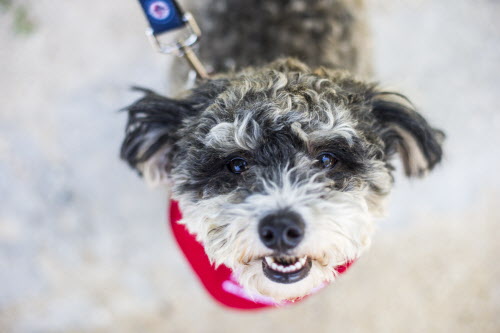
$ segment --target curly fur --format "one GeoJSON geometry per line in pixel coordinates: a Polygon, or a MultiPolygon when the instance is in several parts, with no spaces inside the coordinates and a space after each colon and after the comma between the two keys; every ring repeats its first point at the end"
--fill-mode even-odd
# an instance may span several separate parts
{"type": "MultiPolygon", "coordinates": [[[[170,99],[146,90],[146,96],[129,107],[129,120],[121,154],[128,163],[153,183],[165,182],[172,187],[174,199],[178,200],[184,216],[182,221],[204,246],[209,258],[215,265],[223,264],[233,269],[243,286],[279,301],[304,296],[323,283],[335,278],[333,267],[358,258],[369,245],[374,228],[374,220],[383,215],[384,202],[392,187],[392,157],[398,153],[408,176],[422,176],[441,161],[441,132],[433,129],[402,94],[380,91],[376,84],[355,79],[349,71],[336,69],[340,64],[353,71],[354,65],[336,58],[327,61],[328,37],[318,39],[318,45],[311,46],[302,42],[291,48],[292,30],[282,19],[279,23],[277,48],[270,53],[263,50],[249,38],[256,29],[267,35],[268,25],[245,28],[243,23],[235,30],[244,37],[242,48],[236,50],[231,36],[217,48],[210,50],[217,68],[225,68],[222,53],[237,64],[258,66],[222,73],[209,80],[203,81],[181,99],[170,99]],[[274,254],[260,240],[257,230],[259,221],[269,214],[285,210],[294,211],[305,221],[305,236],[301,243],[286,255],[307,256],[312,260],[312,268],[307,277],[293,284],[280,284],[265,277],[262,271],[262,258],[274,254]],[[232,174],[226,166],[234,156],[245,157],[250,168],[242,174],[232,174]],[[321,168],[316,157],[325,151],[333,153],[339,161],[333,170],[321,168]],[[283,52],[303,58],[317,68],[313,69],[297,59],[284,58],[262,65],[283,52]],[[252,61],[244,54],[253,47],[258,51],[252,61]]],[[[351,15],[342,16],[340,10],[331,15],[327,5],[344,6],[343,1],[312,1],[318,26],[345,26],[344,42],[353,43],[351,15]]],[[[254,10],[261,8],[264,12],[262,20],[291,11],[301,16],[300,1],[252,1],[254,10]]],[[[233,8],[236,2],[230,0],[217,3],[211,15],[233,8]]],[[[221,35],[220,27],[215,26],[208,30],[221,35]]],[[[239,11],[235,10],[230,15],[236,23],[239,11]]],[[[257,34],[256,41],[263,37],[257,34]]]]}

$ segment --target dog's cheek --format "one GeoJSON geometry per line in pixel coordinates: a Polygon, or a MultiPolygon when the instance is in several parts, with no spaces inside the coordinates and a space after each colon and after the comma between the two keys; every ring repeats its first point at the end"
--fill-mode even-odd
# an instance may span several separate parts
{"type": "Polygon", "coordinates": [[[305,217],[306,223],[306,235],[299,250],[316,258],[321,265],[332,267],[356,259],[369,247],[374,228],[374,220],[373,215],[370,211],[366,197],[367,193],[364,189],[360,191],[344,192],[333,192],[328,200],[322,199],[318,200],[312,205],[308,207],[301,207],[300,212],[305,217]]]}
{"type": "Polygon", "coordinates": [[[390,171],[387,166],[386,163],[380,160],[376,160],[371,163],[370,172],[364,176],[365,183],[364,186],[364,198],[368,206],[368,210],[374,218],[381,218],[385,216],[387,203],[387,199],[392,189],[394,181],[390,171]]]}
{"type": "Polygon", "coordinates": [[[248,206],[237,203],[240,199],[239,191],[234,191],[228,194],[215,196],[207,199],[194,200],[189,192],[173,196],[179,203],[184,216],[181,222],[185,224],[190,232],[196,235],[198,240],[204,245],[205,250],[211,261],[218,265],[223,264],[232,269],[248,263],[262,255],[266,250],[260,242],[256,231],[257,227],[257,219],[255,210],[248,206]]]}

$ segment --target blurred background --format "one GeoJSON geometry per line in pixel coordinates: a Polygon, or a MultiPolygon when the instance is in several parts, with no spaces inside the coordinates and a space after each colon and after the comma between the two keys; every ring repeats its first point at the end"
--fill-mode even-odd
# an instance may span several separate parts
{"type": "Polygon", "coordinates": [[[259,331],[308,332],[500,332],[500,161],[500,118],[499,105],[500,81],[500,1],[488,0],[375,0],[369,1],[369,22],[373,31],[376,80],[409,96],[430,121],[447,132],[444,162],[426,180],[407,181],[398,172],[388,217],[381,222],[371,250],[334,284],[295,306],[253,313],[240,313],[219,307],[204,291],[177,250],[165,225],[166,191],[150,189],[117,157],[126,118],[117,111],[139,97],[128,86],[141,85],[160,91],[168,90],[168,64],[172,58],[153,53],[143,33],[146,23],[136,1],[96,1],[0,0],[0,332],[252,332],[259,331]]]}

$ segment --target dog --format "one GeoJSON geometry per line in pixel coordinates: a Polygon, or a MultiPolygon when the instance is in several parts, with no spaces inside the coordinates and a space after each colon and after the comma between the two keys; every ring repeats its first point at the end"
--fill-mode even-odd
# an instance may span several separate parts
{"type": "Polygon", "coordinates": [[[146,89],[143,97],[129,107],[126,135],[121,148],[121,157],[151,184],[162,184],[169,187],[183,214],[182,224],[201,242],[211,262],[229,267],[245,289],[281,301],[303,297],[337,276],[334,267],[356,260],[370,246],[376,220],[383,216],[385,203],[393,185],[394,157],[398,155],[407,177],[423,177],[441,161],[443,132],[432,128],[403,94],[383,90],[375,83],[365,78],[370,71],[368,38],[362,17],[363,3],[358,0],[216,0],[197,9],[204,36],[200,45],[201,59],[217,74],[208,79],[198,81],[194,87],[174,98],[165,97],[146,89]]]}

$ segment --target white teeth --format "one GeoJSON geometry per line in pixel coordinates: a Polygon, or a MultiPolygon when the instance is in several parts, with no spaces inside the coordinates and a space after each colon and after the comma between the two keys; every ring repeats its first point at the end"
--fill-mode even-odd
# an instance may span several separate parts
{"type": "Polygon", "coordinates": [[[268,256],[267,255],[264,259],[268,265],[272,270],[281,272],[286,273],[294,272],[299,270],[303,268],[307,261],[307,256],[305,256],[299,259],[289,258],[282,260],[284,259],[278,259],[278,262],[274,257],[268,256]],[[277,263],[279,262],[287,262],[291,263],[285,266],[282,266],[284,265],[277,263]],[[292,262],[295,264],[291,264],[292,262]]]}
{"type": "Polygon", "coordinates": [[[266,256],[265,259],[268,265],[270,265],[274,262],[274,258],[272,257],[266,256]]]}

